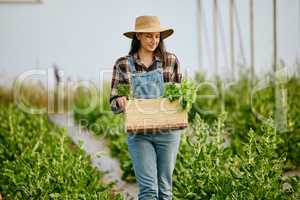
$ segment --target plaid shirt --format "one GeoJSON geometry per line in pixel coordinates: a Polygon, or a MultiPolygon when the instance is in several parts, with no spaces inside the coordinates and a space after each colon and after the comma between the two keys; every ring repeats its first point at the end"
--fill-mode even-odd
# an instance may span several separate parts
{"type": "MultiPolygon", "coordinates": [[[[117,88],[118,84],[130,84],[130,69],[128,59],[128,55],[118,59],[113,67],[113,71],[111,85],[110,100],[111,110],[115,113],[119,113],[123,111],[119,106],[116,100],[117,97],[121,97],[118,95],[117,88]]],[[[174,82],[181,83],[182,75],[180,72],[180,65],[178,59],[175,54],[167,52],[165,54],[165,59],[163,63],[163,76],[164,82],[174,82]]],[[[155,55],[154,58],[154,62],[147,68],[140,60],[138,53],[133,54],[133,58],[136,68],[137,73],[142,72],[147,72],[156,69],[156,62],[162,62],[159,56],[155,55]]]]}

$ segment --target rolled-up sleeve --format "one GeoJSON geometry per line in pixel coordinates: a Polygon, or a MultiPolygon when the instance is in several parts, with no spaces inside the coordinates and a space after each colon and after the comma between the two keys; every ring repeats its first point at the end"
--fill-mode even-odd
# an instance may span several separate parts
{"type": "Polygon", "coordinates": [[[173,72],[174,72],[174,79],[173,81],[177,83],[181,83],[182,78],[182,74],[180,70],[180,64],[178,59],[176,55],[175,57],[175,60],[173,72]]]}
{"type": "Polygon", "coordinates": [[[120,69],[120,62],[117,61],[114,66],[113,69],[111,85],[110,98],[110,103],[111,111],[116,114],[119,113],[123,112],[123,111],[118,104],[116,100],[117,97],[120,97],[120,95],[118,95],[118,91],[117,88],[119,83],[125,83],[124,76],[123,72],[120,69]]]}
{"type": "Polygon", "coordinates": [[[176,55],[172,53],[166,52],[164,59],[164,82],[170,82],[181,83],[182,79],[182,74],[180,71],[180,63],[176,55]]]}

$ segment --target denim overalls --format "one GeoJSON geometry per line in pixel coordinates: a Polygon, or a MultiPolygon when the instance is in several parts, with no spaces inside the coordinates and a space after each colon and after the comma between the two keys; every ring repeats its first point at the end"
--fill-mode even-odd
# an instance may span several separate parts
{"type": "MultiPolygon", "coordinates": [[[[129,151],[133,164],[135,174],[139,188],[139,192],[138,196],[139,200],[152,200],[156,199],[163,200],[172,199],[172,176],[175,165],[180,139],[181,130],[169,130],[169,131],[150,133],[137,134],[131,133],[127,133],[127,142],[129,151]]],[[[147,72],[137,73],[135,67],[133,57],[129,56],[129,62],[131,74],[131,85],[132,93],[135,98],[157,98],[163,96],[163,70],[161,61],[156,61],[157,69],[147,72]]]]}

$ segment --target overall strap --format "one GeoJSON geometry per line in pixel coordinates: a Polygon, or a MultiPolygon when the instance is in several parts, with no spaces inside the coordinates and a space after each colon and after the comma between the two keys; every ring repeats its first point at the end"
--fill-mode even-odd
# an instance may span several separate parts
{"type": "Polygon", "coordinates": [[[136,71],[134,62],[133,57],[131,54],[128,59],[131,73],[135,73],[136,71]]]}

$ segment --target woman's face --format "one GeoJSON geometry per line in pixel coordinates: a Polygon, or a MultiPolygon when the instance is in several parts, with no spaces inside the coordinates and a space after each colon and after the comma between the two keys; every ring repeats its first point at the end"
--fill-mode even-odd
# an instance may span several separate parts
{"type": "Polygon", "coordinates": [[[137,33],[137,37],[141,44],[141,48],[145,49],[147,51],[151,51],[153,52],[157,47],[159,43],[160,39],[160,33],[158,32],[153,32],[149,33],[137,33]]]}

